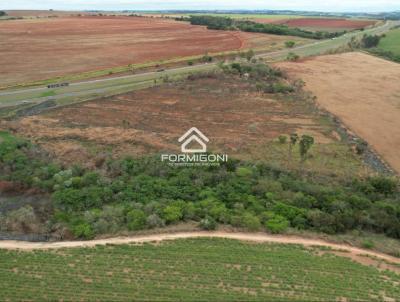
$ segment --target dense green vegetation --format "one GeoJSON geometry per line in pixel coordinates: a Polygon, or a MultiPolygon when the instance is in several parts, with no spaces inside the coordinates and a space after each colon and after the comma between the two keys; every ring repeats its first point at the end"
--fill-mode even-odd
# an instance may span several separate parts
{"type": "Polygon", "coordinates": [[[158,244],[99,246],[92,248],[76,248],[41,251],[14,251],[0,250],[0,300],[7,301],[59,301],[63,300],[98,301],[250,301],[335,301],[340,299],[350,301],[383,301],[390,298],[395,299],[400,296],[400,275],[389,271],[380,272],[375,268],[361,265],[349,259],[328,254],[317,256],[318,248],[312,250],[293,245],[267,244],[252,244],[231,240],[203,238],[179,240],[158,244]]]}
{"type": "Polygon", "coordinates": [[[385,34],[385,35],[380,41],[378,45],[378,48],[388,51],[392,52],[396,55],[400,55],[400,27],[396,29],[392,30],[385,34]]]}
{"type": "Polygon", "coordinates": [[[388,38],[386,34],[382,35],[369,35],[365,34],[361,39],[354,38],[353,36],[351,40],[348,44],[349,49],[363,49],[374,55],[396,62],[400,62],[400,48],[397,52],[396,48],[398,44],[396,37],[396,34],[392,35],[388,38]],[[384,43],[381,41],[385,41],[384,43]]]}
{"type": "Polygon", "coordinates": [[[8,15],[4,12],[4,11],[0,11],[0,17],[8,15]]]}
{"type": "Polygon", "coordinates": [[[380,35],[369,35],[365,34],[361,40],[357,40],[354,36],[349,43],[349,48],[354,49],[361,48],[366,50],[370,53],[395,62],[400,62],[400,29],[394,29],[386,34],[380,35]]]}
{"type": "Polygon", "coordinates": [[[297,28],[292,28],[285,25],[277,24],[265,24],[249,21],[238,20],[226,17],[222,17],[207,15],[192,15],[189,19],[190,23],[194,25],[205,25],[208,29],[223,30],[239,30],[247,32],[254,32],[272,34],[281,35],[296,36],[304,38],[317,39],[324,39],[336,37],[341,35],[346,32],[323,32],[319,31],[315,32],[308,31],[297,28]]]}
{"type": "Polygon", "coordinates": [[[400,63],[400,27],[389,32],[382,37],[377,45],[373,48],[369,50],[372,53],[379,56],[389,60],[395,61],[400,63]]]}
{"type": "MultiPolygon", "coordinates": [[[[397,180],[383,177],[373,177],[366,179],[337,179],[333,177],[320,178],[299,172],[295,173],[264,164],[247,163],[232,160],[217,167],[173,167],[161,162],[158,157],[111,159],[99,164],[98,170],[89,171],[77,166],[63,167],[51,162],[37,147],[24,140],[7,138],[0,143],[0,174],[3,179],[23,184],[51,194],[54,205],[54,211],[48,225],[50,231],[54,232],[65,226],[77,237],[89,239],[98,234],[159,227],[184,221],[200,221],[208,229],[217,222],[253,230],[265,229],[274,232],[282,232],[288,227],[316,230],[332,234],[354,229],[363,229],[383,233],[395,238],[400,238],[400,197],[397,180]]],[[[300,138],[291,135],[287,150],[294,152],[293,145],[297,143],[302,154],[302,161],[306,159],[306,149],[312,146],[311,138],[305,138],[302,147],[300,138]]]]}

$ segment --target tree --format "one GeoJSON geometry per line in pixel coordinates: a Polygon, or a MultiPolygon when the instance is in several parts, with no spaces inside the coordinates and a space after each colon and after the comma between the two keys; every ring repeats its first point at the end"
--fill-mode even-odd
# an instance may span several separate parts
{"type": "Polygon", "coordinates": [[[245,54],[245,58],[246,56],[247,61],[251,61],[251,60],[254,56],[255,54],[253,50],[252,49],[248,50],[245,54]]]}
{"type": "Polygon", "coordinates": [[[293,147],[295,146],[298,141],[299,138],[297,133],[293,133],[291,134],[290,135],[289,150],[288,159],[289,157],[289,162],[291,162],[292,154],[293,147]]]}
{"type": "Polygon", "coordinates": [[[0,11],[0,18],[2,16],[6,16],[7,15],[4,11],[0,11]]]}
{"type": "Polygon", "coordinates": [[[375,47],[379,44],[381,37],[382,36],[374,35],[370,35],[364,34],[364,35],[361,41],[362,47],[369,48],[375,47]]]}
{"type": "Polygon", "coordinates": [[[303,135],[299,143],[299,150],[301,158],[303,162],[306,160],[308,152],[314,143],[314,138],[311,136],[307,135],[303,135]]]}

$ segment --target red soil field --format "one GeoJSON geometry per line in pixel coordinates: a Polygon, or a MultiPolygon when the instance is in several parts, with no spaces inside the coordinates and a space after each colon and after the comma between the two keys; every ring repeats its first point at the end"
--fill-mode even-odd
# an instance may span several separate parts
{"type": "Polygon", "coordinates": [[[355,20],[343,19],[321,18],[301,18],[297,19],[290,19],[282,21],[282,20],[278,21],[279,24],[283,24],[287,25],[291,27],[310,27],[327,28],[360,29],[374,24],[377,22],[370,20],[355,20]]]}
{"type": "Polygon", "coordinates": [[[186,56],[201,55],[207,53],[220,52],[275,44],[274,48],[284,44],[288,37],[251,33],[209,30],[204,27],[191,25],[187,23],[157,18],[97,16],[85,16],[83,17],[67,17],[5,21],[0,23],[0,64],[1,68],[0,85],[10,84],[50,78],[57,76],[150,61],[156,61],[186,56]]]}
{"type": "Polygon", "coordinates": [[[99,155],[111,152],[116,157],[127,155],[132,156],[162,152],[180,152],[179,137],[193,126],[197,127],[211,140],[208,144],[209,151],[225,153],[238,158],[258,160],[269,156],[264,145],[282,134],[296,133],[313,135],[317,143],[323,144],[333,142],[334,138],[325,126],[320,125],[302,102],[279,102],[269,95],[264,95],[252,88],[245,82],[219,76],[215,78],[204,78],[150,88],[64,107],[43,113],[0,124],[6,130],[28,138],[40,145],[63,162],[70,163],[81,163],[88,166],[95,165],[99,155]],[[91,152],[96,149],[96,156],[91,152]]]}

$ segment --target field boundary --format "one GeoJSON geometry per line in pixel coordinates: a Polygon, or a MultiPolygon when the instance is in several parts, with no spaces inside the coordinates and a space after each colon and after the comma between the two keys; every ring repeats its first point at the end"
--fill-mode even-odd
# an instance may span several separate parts
{"type": "Polygon", "coordinates": [[[0,249],[9,249],[11,250],[18,249],[22,250],[53,249],[87,247],[93,247],[99,245],[117,245],[135,243],[157,242],[169,240],[196,238],[221,238],[264,243],[270,243],[293,244],[307,246],[321,246],[341,250],[360,255],[365,255],[377,258],[394,263],[400,264],[400,258],[369,250],[355,247],[349,245],[332,243],[318,239],[311,239],[294,236],[282,235],[274,235],[263,233],[253,233],[235,232],[215,231],[211,232],[201,231],[193,232],[162,233],[158,234],[123,237],[115,237],[103,239],[98,239],[86,241],[71,241],[49,242],[36,242],[14,241],[10,240],[0,241],[0,249]]]}
{"type": "MultiPolygon", "coordinates": [[[[240,45],[239,49],[217,52],[213,52],[196,55],[170,58],[162,60],[148,61],[141,63],[133,63],[106,68],[96,69],[88,71],[56,76],[44,79],[0,86],[0,91],[11,89],[27,88],[41,86],[63,81],[72,82],[72,83],[83,80],[87,80],[108,78],[112,78],[124,74],[141,75],[140,71],[153,68],[161,68],[176,64],[186,64],[191,61],[196,61],[193,67],[205,64],[197,61],[201,61],[206,54],[214,59],[229,59],[234,58],[244,52],[252,50],[258,55],[262,55],[285,50],[284,48],[276,50],[269,50],[269,46],[253,47],[246,47],[245,42],[235,33],[231,33],[232,37],[239,41],[240,45]]],[[[297,43],[301,46],[309,45],[310,43],[297,43]]]]}
{"type": "MultiPolygon", "coordinates": [[[[326,116],[330,118],[334,123],[337,131],[343,140],[347,142],[350,146],[356,147],[357,143],[359,143],[365,140],[352,130],[352,128],[345,123],[341,118],[328,110],[323,106],[314,100],[313,102],[315,107],[317,108],[322,116],[326,116]]],[[[383,173],[389,175],[394,175],[398,174],[392,166],[367,142],[364,152],[361,156],[364,163],[375,171],[383,173]]],[[[313,91],[308,91],[311,93],[313,91]]]]}

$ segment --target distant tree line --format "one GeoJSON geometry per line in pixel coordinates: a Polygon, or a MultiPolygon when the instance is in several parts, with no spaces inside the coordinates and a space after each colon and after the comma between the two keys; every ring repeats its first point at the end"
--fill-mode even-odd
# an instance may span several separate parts
{"type": "MultiPolygon", "coordinates": [[[[397,179],[378,176],[361,179],[339,179],[332,176],[318,178],[260,163],[249,163],[231,160],[219,167],[198,167],[176,168],[163,163],[156,157],[109,159],[100,164],[97,169],[88,170],[78,166],[62,166],[53,162],[36,146],[25,140],[14,138],[0,142],[0,179],[22,184],[27,188],[34,188],[50,195],[55,206],[47,226],[53,232],[64,226],[77,238],[89,239],[99,234],[108,234],[126,230],[139,230],[160,227],[186,221],[197,221],[203,229],[213,229],[219,224],[226,224],[254,231],[265,229],[273,233],[283,232],[289,227],[305,230],[312,230],[333,234],[358,229],[383,233],[394,238],[400,238],[400,195],[397,179]]],[[[313,143],[312,137],[291,135],[289,142],[281,136],[280,143],[287,143],[290,151],[297,147],[304,161],[313,143]]],[[[32,212],[24,209],[17,215],[29,215],[18,219],[13,212],[13,221],[26,221],[31,218],[32,212]]],[[[8,218],[0,216],[0,226],[5,225],[1,222],[8,218]]]]}
{"type": "Polygon", "coordinates": [[[6,12],[2,11],[0,11],[0,18],[2,16],[6,16],[7,15],[6,12]]]}
{"type": "Polygon", "coordinates": [[[285,25],[275,24],[264,24],[251,21],[236,20],[231,18],[225,17],[214,16],[206,15],[192,15],[189,19],[190,23],[194,25],[205,25],[208,29],[221,30],[239,30],[247,32],[253,32],[271,34],[281,35],[296,36],[304,38],[317,39],[325,39],[330,38],[337,37],[345,33],[345,31],[341,32],[322,32],[320,31],[314,32],[303,30],[299,28],[292,28],[285,25]]]}

